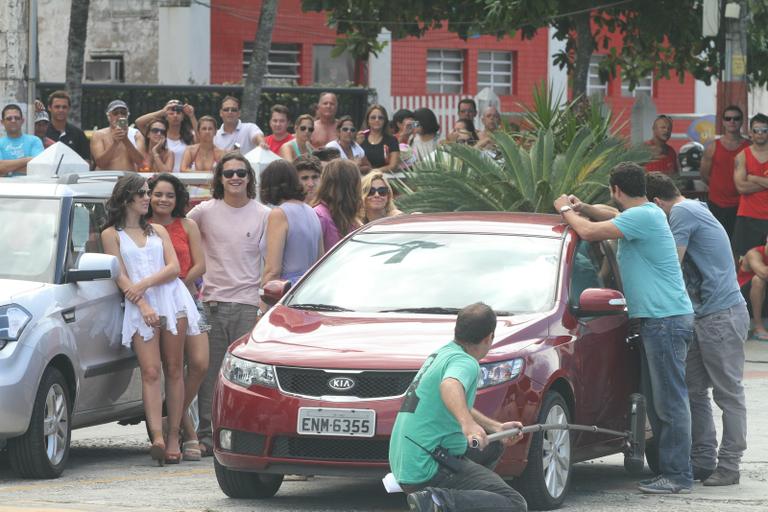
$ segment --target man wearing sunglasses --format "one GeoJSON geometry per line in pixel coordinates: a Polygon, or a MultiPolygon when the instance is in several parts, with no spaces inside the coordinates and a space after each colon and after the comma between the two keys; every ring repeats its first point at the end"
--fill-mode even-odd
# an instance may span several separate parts
{"type": "Polygon", "coordinates": [[[112,100],[106,110],[106,115],[110,125],[93,133],[91,140],[91,153],[97,170],[121,170],[136,171],[143,165],[144,157],[136,146],[144,143],[142,135],[135,129],[128,126],[129,109],[126,103],[121,100],[112,100]]]}
{"type": "Polygon", "coordinates": [[[756,114],[750,121],[750,128],[752,139],[752,145],[742,150],[736,157],[735,161],[734,180],[735,188],[740,193],[740,198],[734,230],[733,239],[734,252],[740,257],[746,254],[752,248],[763,244],[768,234],[768,116],[761,114],[756,114]]]}
{"type": "Polygon", "coordinates": [[[258,145],[266,148],[263,131],[254,123],[246,122],[242,122],[240,118],[240,101],[236,98],[232,96],[226,96],[222,101],[220,111],[220,116],[222,120],[222,124],[216,133],[214,140],[214,145],[226,151],[237,149],[244,155],[248,153],[258,145]]]}
{"type": "Polygon", "coordinates": [[[750,141],[741,135],[741,130],[743,123],[743,113],[739,106],[731,105],[724,110],[722,118],[724,134],[712,143],[708,145],[703,155],[700,168],[701,178],[709,187],[708,199],[707,203],[711,212],[724,228],[732,241],[733,233],[740,197],[734,182],[734,168],[736,155],[750,145],[750,141]]]}
{"type": "Polygon", "coordinates": [[[0,176],[11,176],[19,174],[26,174],[26,167],[28,162],[43,151],[43,146],[40,139],[32,135],[21,133],[24,120],[21,109],[17,104],[9,104],[2,109],[2,123],[6,133],[5,137],[0,138],[0,176]]]}
{"type": "Polygon", "coordinates": [[[269,209],[256,201],[256,186],[253,168],[243,155],[235,150],[224,155],[214,170],[212,182],[212,199],[199,204],[189,212],[188,217],[198,223],[205,252],[206,271],[203,277],[202,299],[207,317],[212,328],[209,334],[209,369],[198,394],[200,419],[198,437],[206,455],[212,455],[211,409],[214,386],[227,346],[252,328],[259,317],[259,290],[261,286],[261,254],[259,242],[265,229],[269,209]]]}

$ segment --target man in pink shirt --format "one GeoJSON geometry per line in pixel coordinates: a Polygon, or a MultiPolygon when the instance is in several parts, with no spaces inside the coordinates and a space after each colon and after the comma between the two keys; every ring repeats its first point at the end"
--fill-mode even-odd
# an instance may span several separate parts
{"type": "Polygon", "coordinates": [[[200,418],[198,436],[206,455],[212,455],[212,438],[211,419],[213,390],[224,355],[229,344],[250,330],[259,318],[259,289],[261,285],[261,257],[259,242],[265,229],[269,209],[256,201],[255,173],[247,160],[237,150],[224,155],[214,171],[212,199],[198,205],[187,215],[199,225],[205,252],[206,270],[202,295],[206,315],[211,326],[209,334],[210,356],[208,373],[200,388],[198,397],[200,418]]]}

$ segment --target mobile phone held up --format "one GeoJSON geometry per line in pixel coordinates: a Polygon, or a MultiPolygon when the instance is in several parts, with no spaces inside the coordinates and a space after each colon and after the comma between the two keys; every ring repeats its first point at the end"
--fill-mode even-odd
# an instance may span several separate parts
{"type": "Polygon", "coordinates": [[[117,127],[121,129],[122,130],[127,130],[128,126],[128,119],[123,117],[117,119],[117,127]]]}
{"type": "Polygon", "coordinates": [[[182,104],[177,104],[172,106],[172,109],[174,112],[183,113],[184,109],[184,105],[182,104]]]}

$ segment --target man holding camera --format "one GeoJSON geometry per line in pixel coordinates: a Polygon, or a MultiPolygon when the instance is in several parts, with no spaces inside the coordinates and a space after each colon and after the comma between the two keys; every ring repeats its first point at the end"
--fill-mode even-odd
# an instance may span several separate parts
{"type": "Polygon", "coordinates": [[[522,435],[488,444],[487,433],[522,427],[519,422],[500,423],[487,417],[473,408],[480,369],[479,362],[490,350],[496,325],[496,316],[490,307],[482,303],[475,303],[464,308],[458,313],[453,341],[444,346],[427,358],[408,390],[394,425],[390,442],[389,459],[393,474],[403,490],[408,493],[408,503],[412,511],[451,512],[477,510],[480,503],[484,510],[526,512],[527,506],[525,499],[492,471],[504,452],[504,445],[511,445],[522,439],[522,435]],[[477,448],[468,448],[476,443],[477,448]]]}
{"type": "Polygon", "coordinates": [[[138,137],[142,137],[138,130],[128,128],[128,121],[129,111],[126,103],[121,100],[113,100],[107,107],[106,114],[110,125],[93,133],[91,140],[91,153],[97,170],[126,170],[135,171],[139,169],[143,163],[143,157],[136,147],[138,137]]]}

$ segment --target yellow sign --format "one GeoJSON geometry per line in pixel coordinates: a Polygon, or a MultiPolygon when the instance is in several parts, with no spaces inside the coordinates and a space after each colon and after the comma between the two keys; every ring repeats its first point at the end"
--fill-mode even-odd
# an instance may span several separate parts
{"type": "Polygon", "coordinates": [[[734,55],[731,61],[732,73],[732,77],[742,76],[746,74],[746,57],[742,55],[734,55]]]}

